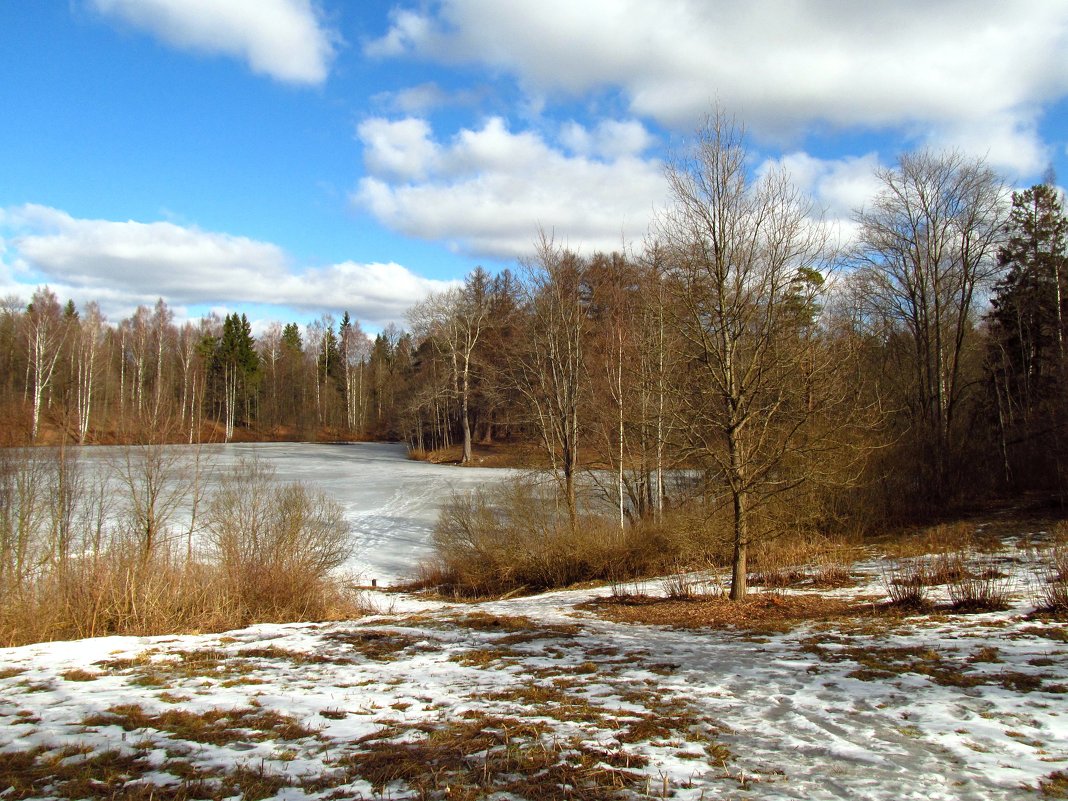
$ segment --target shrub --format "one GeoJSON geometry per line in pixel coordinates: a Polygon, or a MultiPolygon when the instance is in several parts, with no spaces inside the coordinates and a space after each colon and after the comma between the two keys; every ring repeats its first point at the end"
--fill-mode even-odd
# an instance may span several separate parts
{"type": "Polygon", "coordinates": [[[433,537],[438,562],[423,569],[438,591],[468,596],[491,595],[522,589],[537,591],[589,580],[620,580],[665,569],[686,551],[681,545],[685,538],[671,533],[672,526],[637,525],[620,532],[618,523],[589,512],[580,513],[576,526],[572,527],[564,506],[556,496],[553,482],[540,482],[535,474],[524,474],[491,487],[454,495],[443,506],[433,537]]]}
{"type": "Polygon", "coordinates": [[[929,570],[927,560],[914,558],[890,562],[883,572],[883,583],[891,604],[905,609],[921,609],[929,606],[929,570]]]}
{"type": "Polygon", "coordinates": [[[1033,589],[1034,603],[1039,610],[1058,614],[1068,613],[1068,544],[1059,537],[1056,544],[1044,552],[1044,559],[1038,570],[1036,583],[1033,589]]]}
{"type": "Polygon", "coordinates": [[[955,562],[956,568],[946,583],[951,604],[955,610],[963,612],[975,612],[1000,611],[1008,608],[1012,590],[1013,576],[1000,571],[992,559],[978,560],[969,560],[966,554],[959,553],[955,562]]]}
{"type": "Polygon", "coordinates": [[[329,601],[337,592],[330,574],[344,563],[351,552],[351,542],[341,506],[321,492],[312,492],[303,484],[277,484],[273,468],[261,462],[243,460],[226,476],[208,504],[206,531],[230,596],[247,620],[305,619],[327,616],[329,601]]]}
{"type": "Polygon", "coordinates": [[[138,470],[157,477],[156,462],[128,460],[118,481],[96,485],[79,479],[76,462],[43,450],[0,452],[0,645],[14,645],[43,640],[116,634],[157,634],[234,628],[252,619],[284,621],[356,614],[358,602],[333,570],[348,556],[349,540],[340,509],[328,499],[300,485],[276,485],[269,469],[241,464],[210,501],[210,534],[218,560],[206,560],[195,550],[190,531],[178,537],[145,487],[138,470]],[[128,506],[153,510],[151,515],[126,513],[116,517],[108,511],[128,506]]]}

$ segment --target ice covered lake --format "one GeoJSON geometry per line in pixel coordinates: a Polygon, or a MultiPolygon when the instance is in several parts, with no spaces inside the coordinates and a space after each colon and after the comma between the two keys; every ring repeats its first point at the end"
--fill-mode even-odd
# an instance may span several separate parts
{"type": "MultiPolygon", "coordinates": [[[[310,444],[304,443],[260,443],[199,446],[204,478],[202,487],[209,492],[219,476],[243,459],[257,458],[273,467],[280,482],[302,482],[314,490],[321,490],[342,505],[354,541],[353,556],[348,565],[367,583],[374,579],[384,586],[412,576],[418,563],[431,553],[431,535],[442,503],[454,490],[466,490],[507,477],[509,470],[438,465],[408,460],[404,444],[366,443],[310,444]]],[[[86,448],[78,454],[83,465],[111,471],[114,465],[124,460],[125,448],[101,446],[86,448]]],[[[195,451],[191,446],[167,446],[175,452],[190,456],[195,451]]]]}

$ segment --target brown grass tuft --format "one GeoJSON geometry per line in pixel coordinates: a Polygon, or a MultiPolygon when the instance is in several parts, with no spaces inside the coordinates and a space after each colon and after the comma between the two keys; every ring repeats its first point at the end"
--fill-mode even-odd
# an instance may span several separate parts
{"type": "Polygon", "coordinates": [[[168,733],[185,740],[218,745],[242,739],[261,741],[271,739],[294,740],[316,736],[317,732],[302,725],[294,718],[275,712],[254,707],[238,709],[213,709],[200,713],[183,710],[168,710],[156,715],[150,715],[137,705],[118,705],[110,708],[104,713],[91,716],[82,721],[84,726],[104,726],[117,725],[127,731],[150,729],[168,733]]]}
{"type": "Polygon", "coordinates": [[[448,798],[452,801],[471,801],[499,794],[539,801],[555,798],[573,797],[597,801],[615,801],[629,796],[626,790],[638,788],[645,777],[620,765],[643,766],[643,758],[595,747],[578,740],[566,741],[552,735],[543,725],[507,718],[473,714],[463,720],[408,731],[402,743],[391,739],[399,734],[394,726],[361,741],[361,751],[344,758],[339,764],[350,777],[365,779],[379,795],[398,782],[419,798],[448,798]]]}
{"type": "Polygon", "coordinates": [[[732,601],[724,597],[707,597],[685,600],[643,597],[624,599],[609,597],[588,602],[580,607],[593,610],[605,618],[619,622],[666,625],[688,628],[735,628],[748,631],[783,631],[805,622],[859,614],[871,614],[871,606],[813,595],[750,594],[744,601],[732,601]]]}

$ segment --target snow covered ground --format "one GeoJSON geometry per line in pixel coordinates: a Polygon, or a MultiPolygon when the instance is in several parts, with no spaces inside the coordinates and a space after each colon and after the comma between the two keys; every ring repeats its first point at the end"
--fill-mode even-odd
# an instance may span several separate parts
{"type": "MultiPolygon", "coordinates": [[[[1001,558],[1016,574],[1012,609],[985,614],[858,615],[778,632],[677,628],[608,621],[587,604],[609,589],[575,590],[474,605],[456,605],[394,595],[374,595],[379,614],[351,622],[256,626],[224,634],[145,638],[118,637],[0,649],[0,799],[102,796],[152,798],[543,798],[976,799],[1037,798],[1039,782],[1068,767],[1068,624],[1031,615],[1029,562],[1010,543],[1001,558]]],[[[829,594],[849,600],[882,593],[880,565],[862,563],[859,586],[829,594]]],[[[424,514],[418,500],[404,507],[404,492],[382,517],[424,514]]],[[[339,483],[361,481],[339,467],[339,483]]],[[[417,470],[408,491],[417,493],[417,470]]]]}

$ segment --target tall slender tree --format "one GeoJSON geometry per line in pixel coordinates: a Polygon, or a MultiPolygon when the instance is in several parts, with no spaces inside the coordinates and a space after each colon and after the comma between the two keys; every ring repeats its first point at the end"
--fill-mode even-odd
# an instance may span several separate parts
{"type": "Polygon", "coordinates": [[[1007,239],[998,252],[998,261],[1005,274],[994,290],[990,317],[989,360],[1006,479],[1011,480],[1014,472],[1026,471],[1031,482],[1042,473],[1058,476],[1058,486],[1062,485],[1061,445],[1065,406],[1065,300],[1068,293],[1068,259],[1066,255],[1068,224],[1058,191],[1047,182],[1013,194],[1012,207],[1007,225],[1007,239]]]}
{"type": "Polygon", "coordinates": [[[926,482],[936,498],[944,498],[951,490],[951,480],[965,430],[962,412],[978,376],[969,373],[968,354],[976,344],[977,303],[982,292],[991,286],[998,272],[996,255],[1006,216],[1005,192],[1001,180],[985,163],[957,152],[937,153],[926,151],[902,156],[896,167],[877,171],[880,188],[871,206],[857,213],[860,235],[856,259],[870,311],[885,318],[891,327],[902,331],[908,339],[911,380],[901,391],[912,416],[912,434],[930,480],[926,482]]]}

